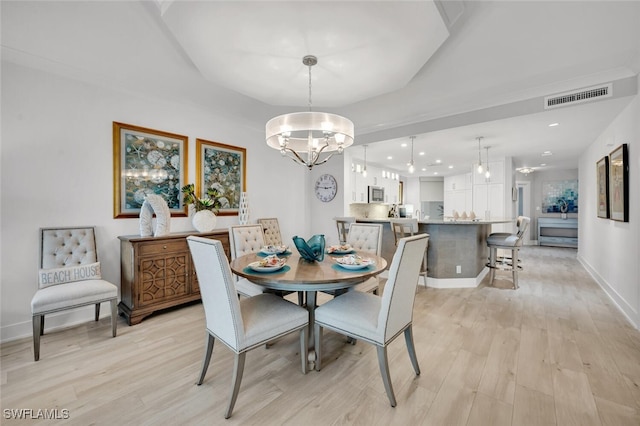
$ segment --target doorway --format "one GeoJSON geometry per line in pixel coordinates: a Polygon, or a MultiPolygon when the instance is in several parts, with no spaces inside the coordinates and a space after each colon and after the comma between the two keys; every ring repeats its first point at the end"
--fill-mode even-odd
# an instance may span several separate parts
{"type": "MultiPolygon", "coordinates": [[[[516,181],[517,198],[516,203],[517,216],[524,216],[533,219],[531,214],[531,181],[516,181]]],[[[531,245],[531,236],[534,228],[533,225],[534,221],[532,220],[530,223],[528,232],[524,235],[523,245],[531,245]]]]}

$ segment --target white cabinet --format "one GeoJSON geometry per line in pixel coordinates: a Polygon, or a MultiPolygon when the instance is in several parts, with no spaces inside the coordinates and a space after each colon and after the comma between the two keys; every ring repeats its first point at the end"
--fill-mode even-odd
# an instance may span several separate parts
{"type": "Polygon", "coordinates": [[[467,173],[465,174],[457,175],[444,178],[444,216],[452,216],[454,209],[459,213],[471,211],[473,198],[471,173],[467,173]]]}

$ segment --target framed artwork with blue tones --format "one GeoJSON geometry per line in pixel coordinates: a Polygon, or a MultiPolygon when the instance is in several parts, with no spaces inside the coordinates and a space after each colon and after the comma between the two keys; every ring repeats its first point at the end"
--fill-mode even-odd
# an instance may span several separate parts
{"type": "Polygon", "coordinates": [[[215,201],[217,206],[219,206],[217,215],[222,216],[238,215],[241,193],[246,191],[246,149],[211,141],[196,138],[196,192],[201,197],[208,197],[209,190],[214,190],[217,195],[215,201]]]}
{"type": "Polygon", "coordinates": [[[114,218],[138,218],[145,197],[150,194],[158,194],[166,201],[172,216],[187,216],[187,207],[183,202],[180,190],[186,182],[187,176],[187,159],[188,137],[180,135],[113,121],[114,183],[114,218]]]}
{"type": "Polygon", "coordinates": [[[542,189],[543,194],[542,209],[542,213],[559,213],[563,214],[570,213],[578,213],[578,180],[563,180],[565,181],[544,182],[542,189]]]}

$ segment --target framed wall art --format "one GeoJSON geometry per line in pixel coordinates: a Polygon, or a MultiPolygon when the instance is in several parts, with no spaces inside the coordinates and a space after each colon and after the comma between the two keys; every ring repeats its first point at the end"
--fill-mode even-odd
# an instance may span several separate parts
{"type": "Polygon", "coordinates": [[[240,204],[241,193],[246,191],[246,150],[247,149],[201,139],[196,139],[196,192],[201,197],[208,197],[207,192],[212,189],[216,192],[214,202],[218,210],[217,215],[225,216],[238,215],[240,204]]]}
{"type": "Polygon", "coordinates": [[[609,217],[613,220],[627,222],[629,221],[629,165],[627,144],[623,144],[609,154],[609,190],[610,202],[609,217]]]}
{"type": "Polygon", "coordinates": [[[606,156],[597,162],[597,216],[601,218],[609,218],[609,160],[606,156]]]}
{"type": "Polygon", "coordinates": [[[114,218],[129,218],[138,217],[146,194],[158,194],[166,201],[172,216],[187,216],[187,206],[183,204],[182,197],[180,190],[187,180],[187,169],[188,137],[175,134],[117,122],[113,122],[114,206],[114,218]]]}

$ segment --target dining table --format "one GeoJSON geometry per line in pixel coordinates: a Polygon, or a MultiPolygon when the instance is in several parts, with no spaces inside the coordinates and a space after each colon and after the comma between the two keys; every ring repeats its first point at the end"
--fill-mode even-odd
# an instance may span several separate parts
{"type": "Polygon", "coordinates": [[[370,265],[356,269],[348,269],[340,265],[337,260],[345,254],[325,255],[322,261],[308,261],[296,253],[287,252],[278,256],[286,259],[286,264],[278,270],[265,272],[253,269],[252,265],[264,258],[263,254],[259,252],[243,255],[231,261],[230,266],[233,273],[267,289],[294,292],[303,291],[305,295],[305,306],[309,313],[309,323],[308,342],[309,352],[308,359],[309,363],[315,363],[316,355],[314,344],[315,309],[317,305],[317,291],[335,292],[341,290],[352,291],[355,286],[383,272],[388,264],[384,258],[368,252],[354,252],[355,256],[372,261],[370,265]]]}

